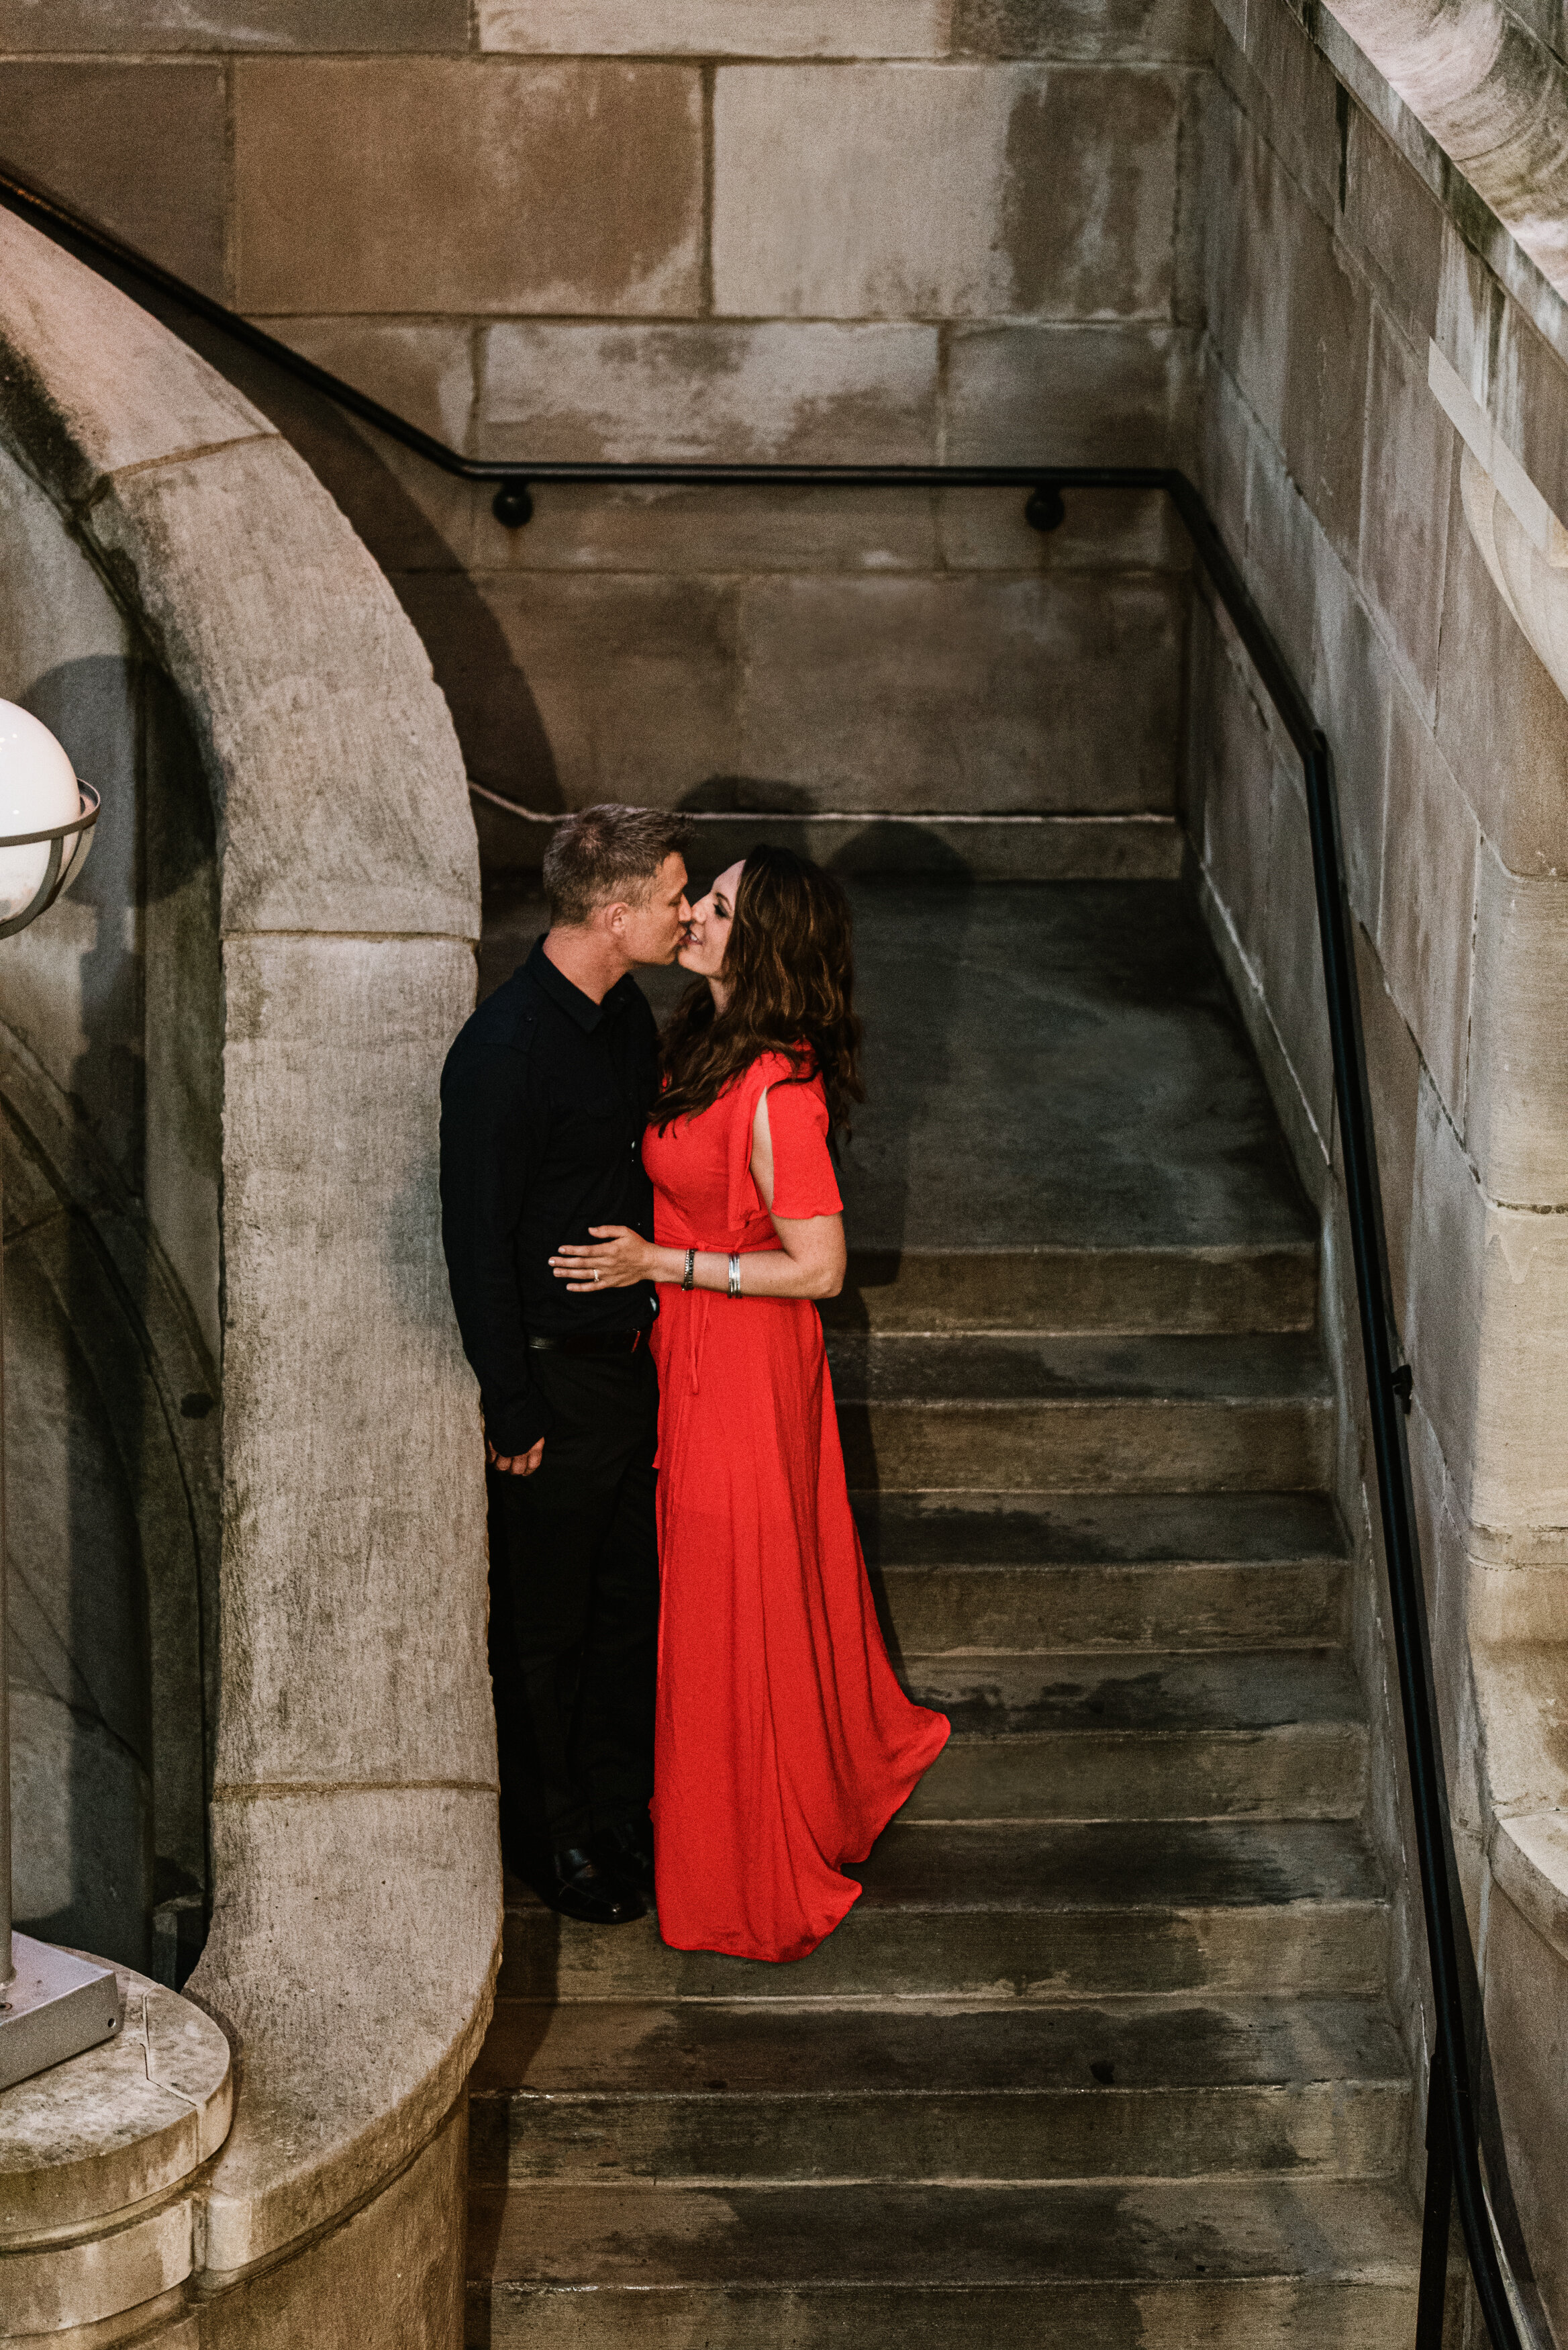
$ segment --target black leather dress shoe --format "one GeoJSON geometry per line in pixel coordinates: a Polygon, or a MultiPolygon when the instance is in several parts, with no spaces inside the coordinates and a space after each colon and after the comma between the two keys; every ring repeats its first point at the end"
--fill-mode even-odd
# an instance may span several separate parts
{"type": "Polygon", "coordinates": [[[594,1856],[601,1870],[618,1883],[650,1901],[655,1892],[654,1848],[651,1825],[646,1816],[636,1822],[621,1825],[600,1833],[593,1842],[594,1856]]]}
{"type": "Polygon", "coordinates": [[[530,1873],[529,1881],[542,1900],[561,1914],[593,1924],[614,1925],[631,1921],[644,1915],[645,1905],[634,1887],[604,1873],[588,1852],[577,1846],[555,1852],[545,1865],[530,1873]]]}

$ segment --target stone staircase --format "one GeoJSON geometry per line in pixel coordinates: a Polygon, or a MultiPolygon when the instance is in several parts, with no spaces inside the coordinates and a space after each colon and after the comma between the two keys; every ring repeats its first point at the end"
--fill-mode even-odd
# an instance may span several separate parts
{"type": "Polygon", "coordinates": [[[1346,1564],[1328,1486],[1334,1406],[1313,1331],[1316,1275],[1311,1230],[1205,941],[1174,886],[861,890],[860,939],[877,1085],[847,1184],[857,1276],[833,1311],[830,1342],[852,1488],[892,1650],[909,1689],[950,1714],[953,1741],[862,1870],[863,1898],[813,1958],[783,1970],[664,1949],[652,1920],[611,1933],[574,1927],[512,1887],[497,2018],[472,2085],[469,2342],[538,2350],[854,2345],[857,2350],[1296,2345],[1386,2350],[1410,2329],[1418,2230],[1405,2177],[1410,2083],[1385,1999],[1389,1908],[1362,1827],[1367,1756],[1359,1691],[1343,1647],[1346,1564]]]}

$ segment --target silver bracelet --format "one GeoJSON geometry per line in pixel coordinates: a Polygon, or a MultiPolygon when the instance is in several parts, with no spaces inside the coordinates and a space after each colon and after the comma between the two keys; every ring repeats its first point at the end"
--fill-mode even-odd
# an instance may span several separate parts
{"type": "Polygon", "coordinates": [[[741,1257],[739,1253],[731,1253],[729,1257],[729,1279],[728,1293],[731,1298],[738,1298],[742,1295],[741,1280],[741,1257]]]}
{"type": "Polygon", "coordinates": [[[693,1247],[689,1247],[685,1253],[684,1272],[681,1285],[682,1290],[690,1292],[693,1287],[697,1250],[693,1247]]]}

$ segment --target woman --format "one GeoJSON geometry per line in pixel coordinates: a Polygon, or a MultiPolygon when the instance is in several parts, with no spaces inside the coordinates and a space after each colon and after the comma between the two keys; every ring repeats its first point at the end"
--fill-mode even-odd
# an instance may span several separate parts
{"type": "Polygon", "coordinates": [[[574,1289],[652,1278],[662,1285],[653,1341],[660,1378],[659,1502],[661,1600],[653,1813],[659,1926],[668,1944],[777,1961],[805,1956],[842,1919],[862,1889],[840,1866],[862,1858],[946,1742],[949,1723],[900,1692],[880,1638],[851,1512],[815,1298],[837,1294],[846,1264],[840,1202],[828,1148],[829,1130],[861,1096],[848,905],[837,882],[788,850],[762,847],[722,874],[696,909],[680,962],[696,976],[662,1038],[663,1095],[643,1148],[656,1198],[654,1245],[623,1227],[594,1228],[597,1245],[564,1248],[551,1263],[574,1289]]]}

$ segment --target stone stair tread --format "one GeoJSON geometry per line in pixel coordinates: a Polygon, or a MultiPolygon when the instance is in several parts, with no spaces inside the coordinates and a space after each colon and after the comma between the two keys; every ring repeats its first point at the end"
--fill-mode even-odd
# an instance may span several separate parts
{"type": "Polygon", "coordinates": [[[1026,1493],[953,1491],[922,1492],[858,1492],[852,1497],[866,1556],[887,1573],[905,1568],[1176,1565],[1272,1565],[1345,1557],[1348,1550],[1337,1513],[1328,1496],[1315,1492],[1026,1493]]]}
{"type": "Polygon", "coordinates": [[[955,1741],[1096,1733],[1253,1732],[1324,1724],[1361,1726],[1365,1709],[1355,1674],[1344,1651],[1325,1648],[1254,1652],[1218,1651],[1112,1658],[1059,1657],[1035,1653],[917,1660],[905,1676],[913,1697],[949,1714],[955,1741]]]}
{"type": "Polygon", "coordinates": [[[1408,2082],[1408,2062],[1383,2001],[1257,1999],[1203,2002],[1129,2000],[1107,2004],[901,2001],[881,2005],[756,2001],[536,2002],[502,1999],[470,2085],[477,2097],[517,2095],[560,2099],[873,2096],[1079,2091],[1088,2095],[1138,2090],[1408,2082]]]}
{"type": "MultiPolygon", "coordinates": [[[[868,1911],[1018,1913],[1181,1911],[1196,1908],[1298,1906],[1317,1903],[1385,1904],[1386,1893],[1376,1858],[1358,1823],[1344,1820],[1155,1820],[892,1823],[866,1862],[846,1869],[865,1888],[839,1934],[868,1911]]],[[[509,1912],[549,1922],[563,1940],[604,1944],[604,1929],[580,1930],[554,1916],[531,1890],[509,1875],[504,1891],[509,1912]]],[[[616,1948],[638,1928],[622,1928],[604,1946],[616,1948]]],[[[808,1960],[797,1962],[790,1979],[805,1981],[808,1960]]]]}
{"type": "Polygon", "coordinates": [[[1377,1863],[1358,1825],[1345,1821],[1116,1820],[1059,1823],[895,1823],[887,1829],[867,1862],[846,1870],[865,1887],[856,1910],[899,1908],[932,1913],[954,1911],[1181,1911],[1219,1907],[1271,1907],[1324,1902],[1382,1903],[1386,1896],[1377,1863]]]}
{"type": "Polygon", "coordinates": [[[1329,1406],[1333,1393],[1319,1343],[1311,1332],[1231,1336],[1140,1336],[1128,1337],[1064,1336],[1044,1334],[954,1334],[935,1341],[927,1336],[828,1331],[826,1346],[839,1406],[914,1404],[930,1409],[1031,1403],[1171,1402],[1224,1404],[1236,1401],[1329,1406]]]}
{"type": "Polygon", "coordinates": [[[1418,2259],[1419,2225],[1410,2196],[1398,2182],[1313,2178],[997,2185],[900,2185],[588,2186],[529,2180],[518,2189],[478,2186],[469,2199],[469,2277],[483,2284],[596,2290],[719,2285],[730,2290],[923,2284],[953,2287],[1116,2280],[1318,2278],[1406,2284],[1418,2259]]]}

